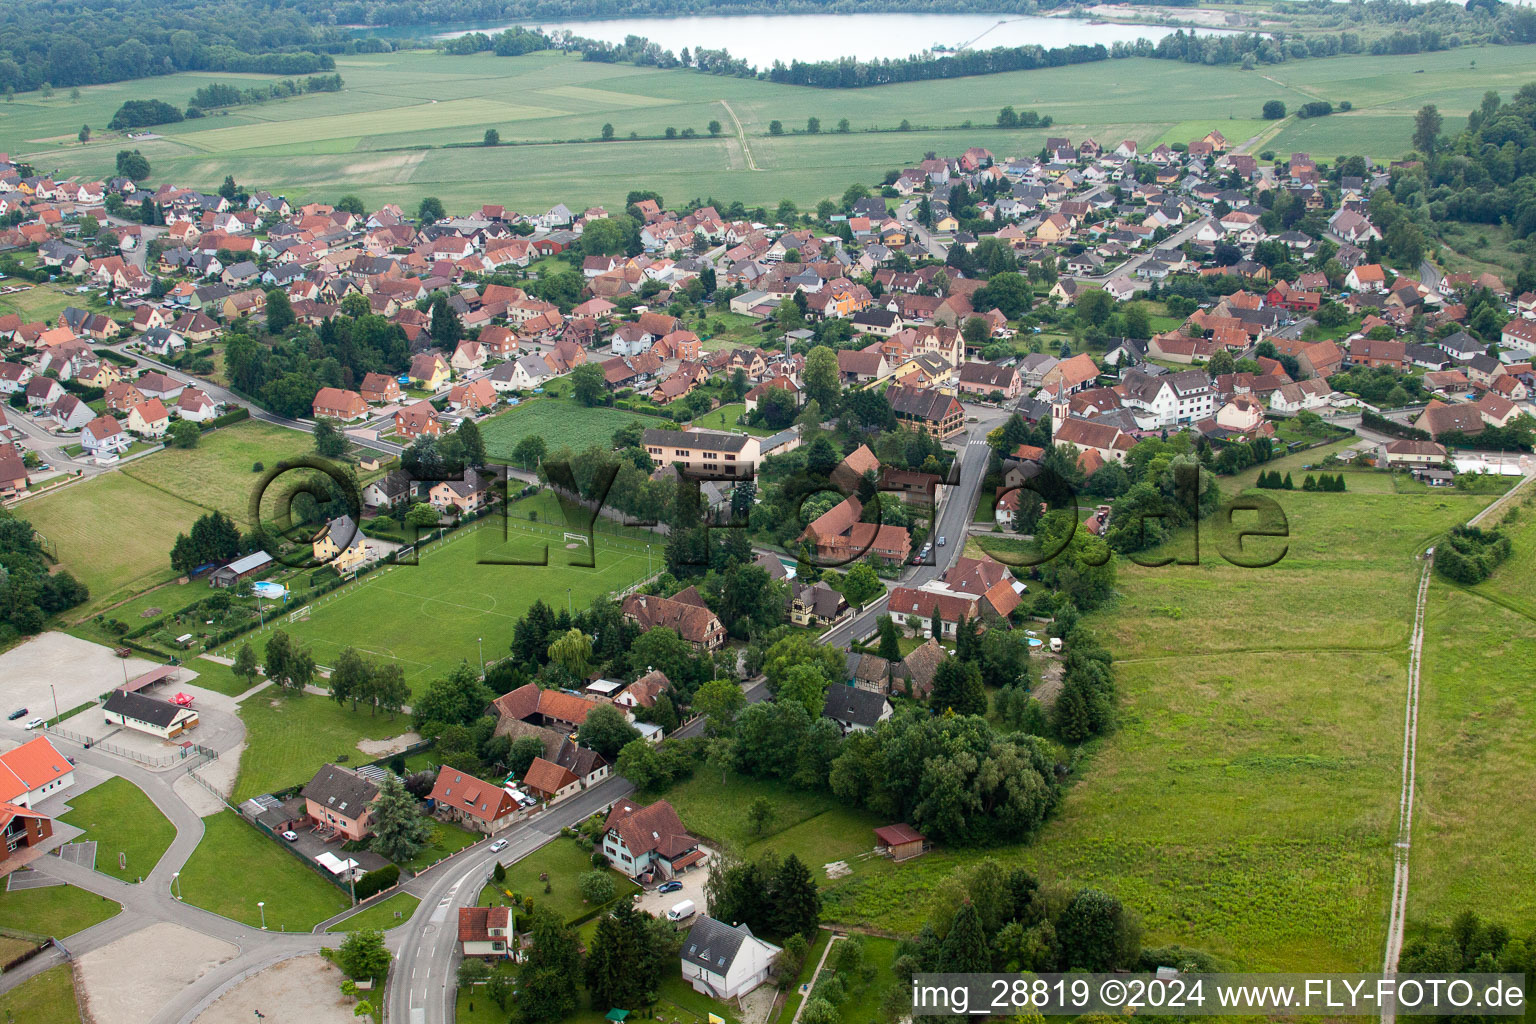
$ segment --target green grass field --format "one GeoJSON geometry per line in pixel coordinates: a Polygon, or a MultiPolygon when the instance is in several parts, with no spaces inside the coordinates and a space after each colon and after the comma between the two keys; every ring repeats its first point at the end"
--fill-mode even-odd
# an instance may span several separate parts
{"type": "Polygon", "coordinates": [[[429,842],[419,850],[416,856],[402,866],[414,871],[424,870],[436,862],[486,838],[485,834],[464,828],[454,823],[432,820],[431,824],[432,832],[429,842]]]}
{"type": "MultiPolygon", "coordinates": [[[[18,512],[56,546],[60,562],[90,587],[90,602],[67,615],[74,622],[176,576],[169,564],[169,552],[178,533],[188,531],[197,518],[215,507],[247,525],[251,489],[258,478],[250,469],[259,459],[271,468],[281,457],[299,454],[312,446],[306,434],[248,421],[206,434],[196,449],[162,451],[24,505],[18,512]]],[[[150,602],[168,610],[191,602],[191,597],[178,598],[173,590],[150,602]]]]}
{"type": "Polygon", "coordinates": [[[181,872],[180,884],[184,901],[256,928],[263,922],[258,902],[265,902],[265,922],[272,931],[308,931],[320,922],[348,908],[347,895],[303,865],[276,841],[228,811],[204,819],[205,836],[181,872]]]}
{"type": "Polygon", "coordinates": [[[411,730],[410,718],[398,715],[392,722],[390,716],[342,706],[327,697],[314,694],[280,696],[270,687],[242,702],[239,713],[247,731],[247,747],[241,756],[239,773],[234,792],[235,802],[307,782],[320,766],[328,762],[358,764],[374,758],[359,751],[358,742],[367,739],[386,739],[411,730]]]}
{"type": "MultiPolygon", "coordinates": [[[[1280,153],[1302,148],[1322,159],[1359,151],[1376,158],[1399,157],[1408,147],[1412,113],[1425,102],[1437,103],[1451,132],[1489,87],[1510,95],[1529,77],[1532,47],[1469,47],[1401,57],[1354,56],[1294,62],[1253,71],[1139,59],[857,90],[820,90],[742,79],[589,62],[549,52],[517,58],[453,57],[418,51],[338,57],[346,89],[229,111],[161,128],[161,139],[136,141],[161,177],[212,188],[227,174],[300,200],[326,200],[354,190],[372,204],[438,195],[453,209],[500,201],[524,209],[618,201],[633,187],[656,188],[672,201],[701,196],[772,205],[785,196],[805,204],[919,159],[925,151],[955,152],[979,144],[1002,156],[1035,152],[1048,134],[1108,141],[1185,141],[1217,126],[1234,142],[1276,130],[1262,145],[1280,153]],[[1264,101],[1275,97],[1294,108],[1311,99],[1349,100],[1356,109],[1345,115],[1270,125],[1255,120],[1264,101]],[[1056,119],[1052,129],[1006,131],[989,127],[1004,104],[1037,110],[1056,119]],[[767,135],[770,119],[801,127],[810,115],[830,124],[847,117],[857,135],[767,135]],[[743,123],[746,143],[731,132],[707,138],[709,120],[733,126],[726,104],[743,123]],[[508,144],[493,148],[420,148],[477,143],[490,127],[508,144]],[[695,128],[702,138],[661,141],[666,127],[695,128]],[[618,141],[594,143],[604,122],[615,125],[618,141]],[[889,131],[905,118],[917,127],[910,132],[889,131]]],[[[107,176],[124,138],[102,128],[124,98],[160,98],[180,107],[198,86],[247,76],[188,73],[82,89],[79,102],[27,92],[0,110],[0,131],[14,156],[71,173],[107,176]],[[97,126],[91,143],[74,139],[81,122],[97,126]]]]}
{"type": "Polygon", "coordinates": [[[71,810],[59,820],[86,831],[75,842],[97,841],[96,870],[126,881],[135,882],[148,875],[175,838],[175,829],[143,791],[125,779],[118,777],[68,799],[71,810]],[[126,868],[119,868],[119,853],[126,855],[126,868]]]}
{"type": "Polygon", "coordinates": [[[613,433],[633,420],[641,420],[651,426],[661,422],[653,417],[642,417],[612,408],[584,408],[570,399],[545,397],[523,403],[482,422],[480,426],[488,454],[495,459],[510,462],[515,447],[525,436],[542,436],[551,452],[566,446],[579,453],[593,444],[609,449],[613,433]]]}
{"type": "MultiPolygon", "coordinates": [[[[298,611],[298,621],[269,620],[269,628],[283,628],[297,641],[309,646],[318,662],[328,666],[347,645],[375,658],[394,660],[403,666],[408,682],[416,689],[465,661],[478,667],[482,640],[486,660],[505,656],[517,620],[540,596],[553,606],[567,602],[580,609],[597,597],[632,585],[648,573],[643,531],[631,531],[621,538],[599,530],[591,569],[570,564],[587,558],[585,550],[567,550],[564,521],[552,521],[548,511],[535,523],[515,518],[489,517],[427,547],[417,565],[386,566],[298,611]]],[[[248,637],[262,649],[266,634],[248,634],[218,652],[230,656],[248,637]]],[[[658,538],[655,551],[656,565],[660,566],[661,546],[658,538]]],[[[551,499],[544,507],[551,511],[559,507],[551,499]]]]}
{"type": "Polygon", "coordinates": [[[79,1024],[81,1019],[75,995],[71,968],[65,964],[46,971],[24,982],[13,989],[0,995],[0,1012],[4,1013],[7,1020],[25,1021],[29,1024],[79,1024]]]}
{"type": "Polygon", "coordinates": [[[118,903],[76,887],[66,885],[11,891],[0,891],[0,926],[36,935],[51,936],[62,939],[115,916],[122,909],[118,903]]]}
{"type": "Polygon", "coordinates": [[[412,916],[420,901],[416,896],[406,892],[399,892],[376,903],[364,910],[327,929],[328,932],[345,932],[369,930],[384,931],[402,924],[412,916]],[[397,913],[402,916],[398,919],[394,917],[397,913]]]}
{"type": "MultiPolygon", "coordinates": [[[[558,837],[534,853],[506,867],[506,879],[498,886],[525,897],[532,897],[536,904],[554,912],[564,921],[571,922],[593,908],[583,901],[579,889],[580,875],[593,870],[591,853],[582,849],[575,840],[558,837]],[[551,892],[545,893],[545,883],[539,879],[541,874],[547,874],[551,892]]],[[[614,882],[616,895],[623,896],[639,891],[639,887],[616,870],[609,873],[614,882]]],[[[501,905],[507,902],[495,883],[482,890],[481,905],[501,905]]]]}

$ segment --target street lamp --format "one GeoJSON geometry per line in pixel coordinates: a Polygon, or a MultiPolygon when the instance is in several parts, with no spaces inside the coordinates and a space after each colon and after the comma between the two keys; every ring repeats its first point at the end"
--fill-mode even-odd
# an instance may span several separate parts
{"type": "Polygon", "coordinates": [[[483,652],[483,637],[479,637],[477,641],[479,648],[480,673],[483,678],[485,674],[483,652]]]}
{"type": "Polygon", "coordinates": [[[50,683],[50,689],[55,709],[55,724],[60,720],[60,715],[55,686],[50,683]]]}
{"type": "Polygon", "coordinates": [[[264,901],[258,901],[258,907],[261,913],[261,926],[262,930],[268,930],[265,922],[264,907],[265,906],[264,901]]]}
{"type": "Polygon", "coordinates": [[[179,883],[179,871],[173,873],[172,880],[175,897],[178,901],[182,899],[179,883]]]}
{"type": "Polygon", "coordinates": [[[573,614],[571,592],[571,588],[567,587],[568,605],[568,614],[573,614]]]}

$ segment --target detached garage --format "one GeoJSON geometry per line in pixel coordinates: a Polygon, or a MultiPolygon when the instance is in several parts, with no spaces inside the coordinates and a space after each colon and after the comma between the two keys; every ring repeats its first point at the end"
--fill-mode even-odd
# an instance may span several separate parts
{"type": "Polygon", "coordinates": [[[168,701],[138,693],[115,690],[102,706],[105,721],[167,740],[173,739],[198,724],[198,714],[191,709],[168,701]]]}

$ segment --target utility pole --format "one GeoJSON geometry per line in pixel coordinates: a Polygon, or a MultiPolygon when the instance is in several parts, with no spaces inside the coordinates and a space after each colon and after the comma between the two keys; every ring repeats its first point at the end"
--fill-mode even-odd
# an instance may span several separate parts
{"type": "Polygon", "coordinates": [[[52,697],[55,710],[55,724],[57,724],[60,718],[60,713],[57,698],[55,686],[50,683],[50,690],[52,697]]]}

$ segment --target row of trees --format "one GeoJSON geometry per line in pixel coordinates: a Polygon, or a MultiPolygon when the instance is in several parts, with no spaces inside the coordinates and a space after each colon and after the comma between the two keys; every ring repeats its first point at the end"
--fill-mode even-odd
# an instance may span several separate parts
{"type": "Polygon", "coordinates": [[[223,512],[215,511],[197,517],[189,534],[179,532],[170,553],[171,566],[178,572],[188,575],[201,566],[217,562],[225,562],[239,556],[247,545],[237,525],[223,512]]]}
{"type": "Polygon", "coordinates": [[[84,603],[89,597],[88,588],[67,571],[50,572],[47,557],[30,522],[0,508],[0,647],[22,636],[40,632],[49,616],[84,603]]]}

